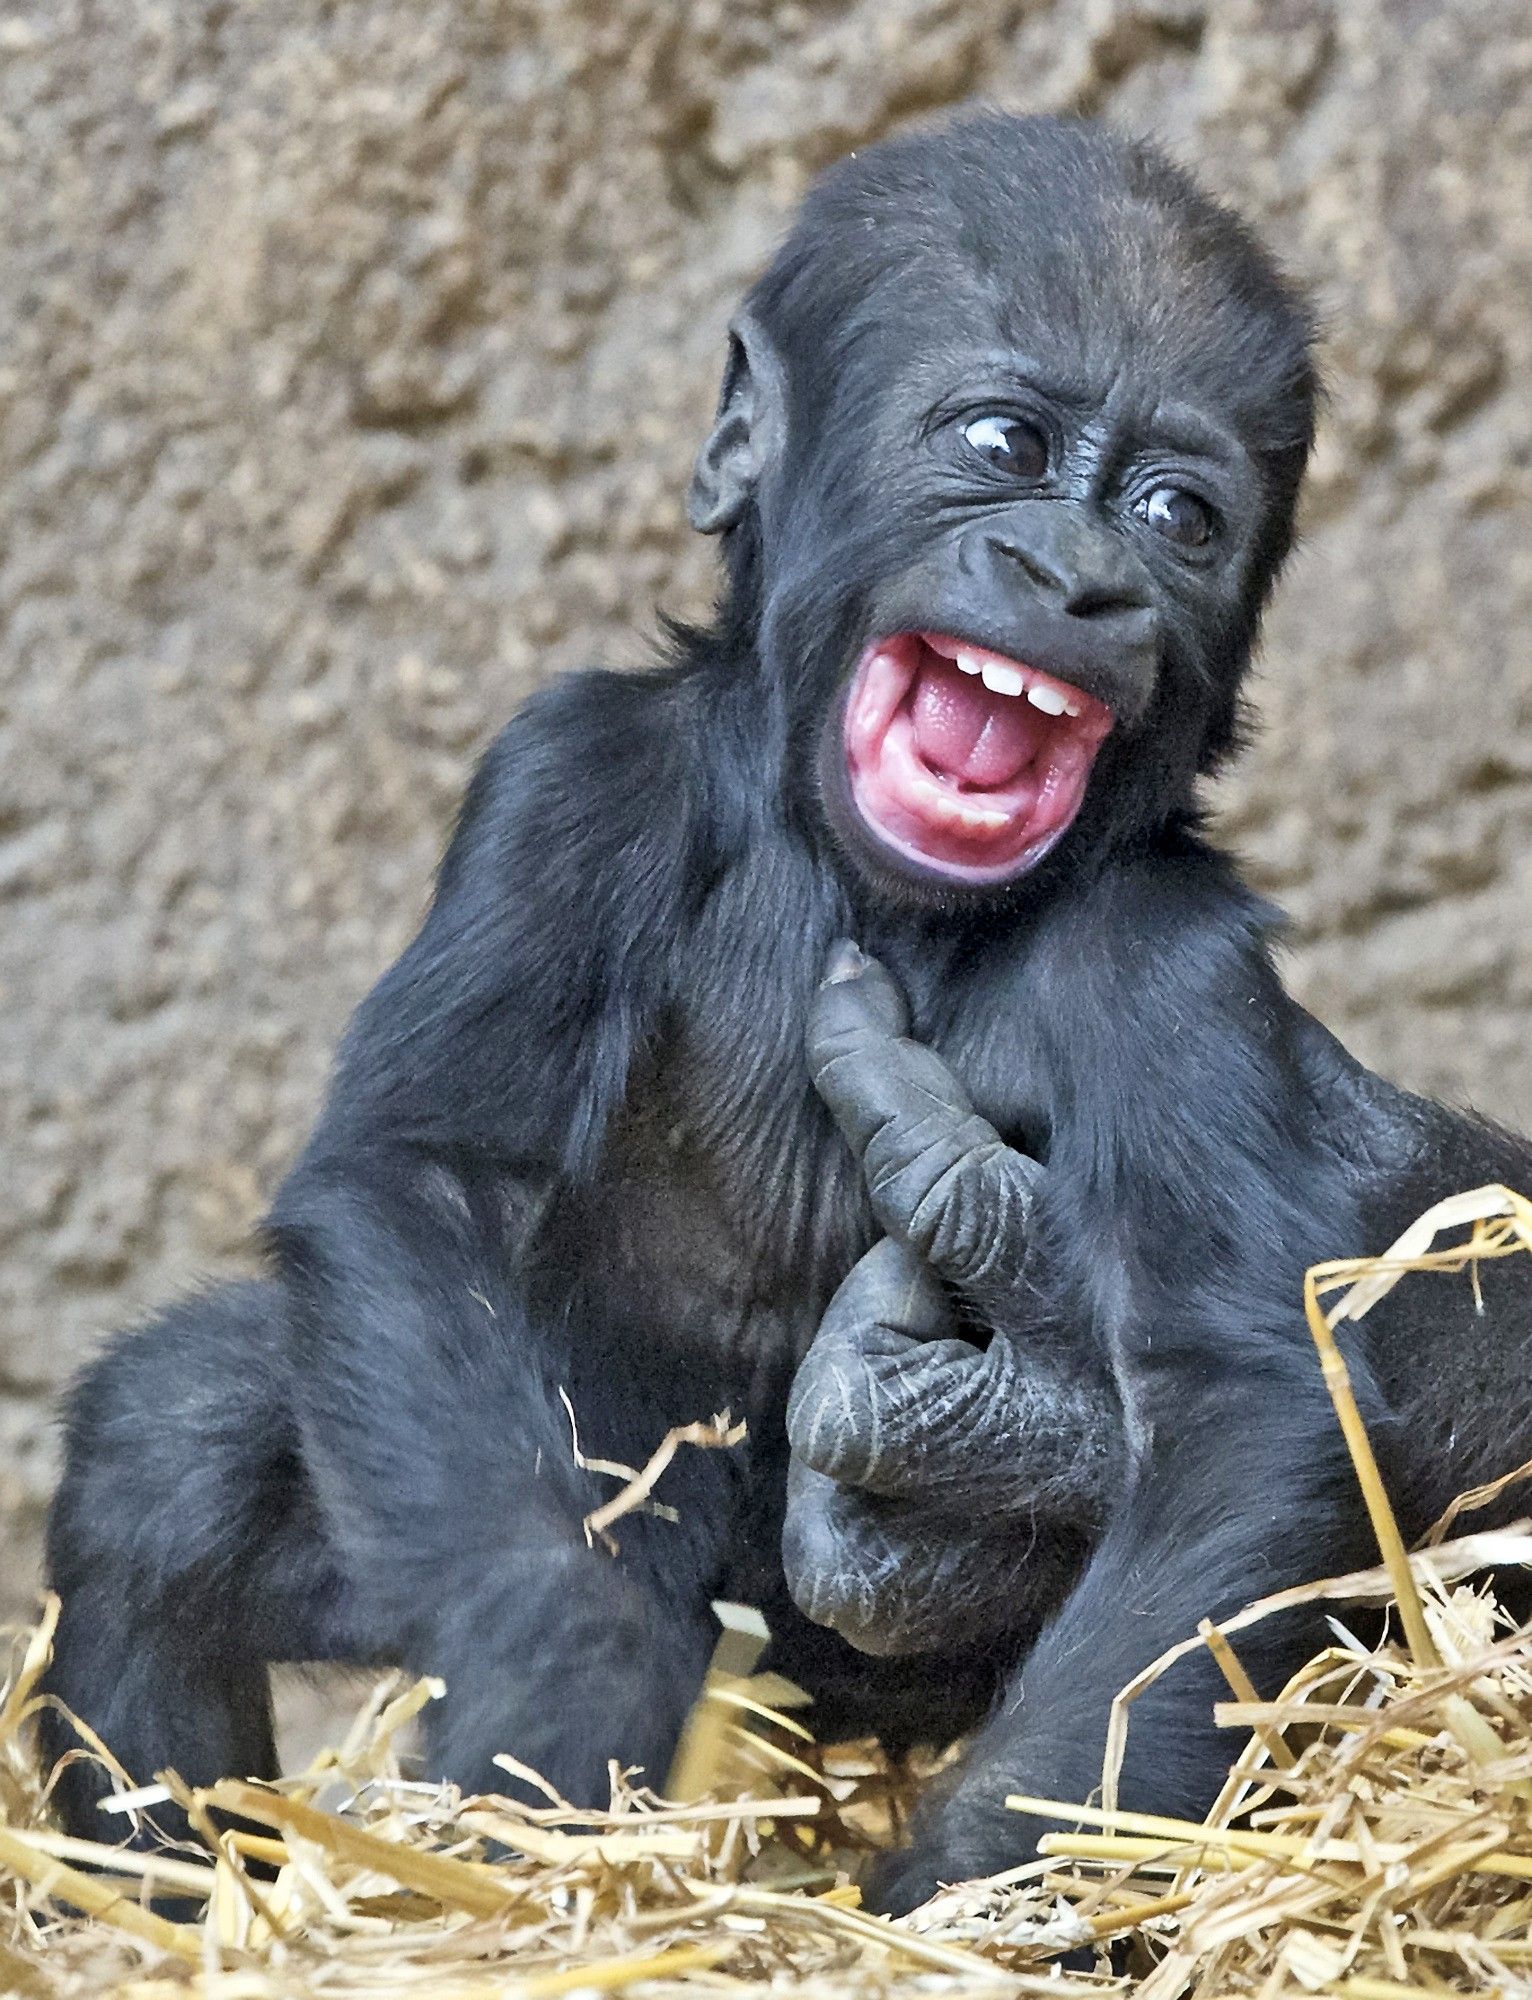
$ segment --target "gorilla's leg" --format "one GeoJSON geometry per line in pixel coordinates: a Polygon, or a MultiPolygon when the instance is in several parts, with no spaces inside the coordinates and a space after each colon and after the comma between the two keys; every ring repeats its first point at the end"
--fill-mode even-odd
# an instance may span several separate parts
{"type": "MultiPolygon", "coordinates": [[[[1368,1527],[1337,1430],[1294,1371],[1285,1386],[1287,1408],[1256,1444],[1247,1407],[1281,1408],[1283,1396],[1226,1379],[1212,1387],[1188,1383],[1178,1402],[1185,1416],[1155,1438],[1119,1512],[1072,1595],[1039,1640],[1001,1704],[959,1765],[939,1779],[918,1810],[910,1849],[889,1855],[869,1893],[874,1906],[896,1912],[911,1909],[945,1883],[986,1875],[1029,1859],[1040,1834],[1071,1823],[1067,1807],[1099,1795],[1111,1707],[1120,1689],[1170,1647],[1195,1637],[1200,1619],[1224,1620],[1254,1598],[1311,1579],[1320,1560],[1340,1570],[1363,1567],[1369,1551],[1368,1527]],[[1014,1793],[1061,1804],[1057,1818],[1019,1814],[1004,1803],[1014,1793]]],[[[1200,1819],[1212,1802],[1237,1747],[1213,1719],[1225,1683],[1211,1655],[1199,1647],[1140,1695],[1130,1710],[1120,1794],[1122,1807],[1200,1819]]],[[[1272,1693],[1324,1642],[1323,1606],[1272,1616],[1239,1635],[1240,1658],[1262,1692],[1272,1693]]],[[[1357,1390],[1372,1404],[1370,1386],[1357,1370],[1357,1390]]]]}
{"type": "MultiPolygon", "coordinates": [[[[413,1456],[403,1447],[396,1474],[413,1504],[390,1515],[385,1539],[364,1521],[346,1562],[365,1593],[370,1619],[397,1635],[400,1655],[411,1670],[441,1677],[447,1692],[422,1715],[424,1769],[469,1791],[515,1789],[493,1759],[501,1751],[530,1766],[575,1804],[604,1807],[610,1800],[610,1764],[642,1767],[647,1782],[662,1787],[689,1706],[699,1689],[717,1627],[711,1611],[736,1468],[729,1453],[684,1451],[666,1472],[663,1495],[679,1519],[626,1514],[606,1537],[588,1535],[583,1519],[620,1488],[620,1478],[592,1473],[578,1462],[570,1412],[576,1412],[580,1453],[640,1466],[691,1401],[628,1379],[617,1355],[550,1370],[509,1300],[500,1307],[508,1337],[479,1355],[480,1394],[461,1398],[450,1432],[422,1424],[413,1456]]],[[[354,1501],[362,1453],[343,1469],[354,1501]]]]}
{"type": "Polygon", "coordinates": [[[719,1382],[683,1350],[669,1356],[652,1323],[667,1309],[594,1262],[570,1295],[579,1246],[558,1246],[542,1290],[511,1279],[517,1245],[505,1236],[506,1192],[479,1174],[393,1154],[366,1159],[333,1178],[315,1177],[278,1221],[278,1247],[290,1281],[303,1400],[303,1457],[340,1566],[354,1588],[366,1622],[413,1671],[441,1676],[447,1692],[423,1717],[427,1773],[474,1789],[506,1785],[492,1758],[501,1751],[532,1765],[578,1805],[606,1805],[609,1761],[642,1765],[650,1782],[662,1783],[680,1725],[705,1669],[737,1492],[750,1451],[682,1451],[665,1475],[662,1497],[677,1519],[627,1514],[614,1527],[615,1550],[584,1531],[584,1521],[621,1483],[587,1465],[586,1456],[641,1467],[669,1429],[720,1408],[719,1382]]]}
{"type": "MultiPolygon", "coordinates": [[[[355,1644],[344,1587],[329,1560],[290,1434],[280,1379],[281,1293],[270,1284],[246,1283],[187,1300],[111,1346],[79,1380],[66,1407],[66,1467],[50,1521],[47,1570],[63,1606],[46,1691],[94,1731],[137,1784],[169,1764],[194,1785],[226,1775],[275,1775],[267,1663],[349,1657],[355,1644]]],[[[49,1710],[40,1729],[46,1770],[60,1761],[56,1801],[70,1831],[100,1837],[105,1826],[95,1807],[115,1781],[82,1747],[64,1714],[49,1710]]],[[[179,1816],[160,1810],[155,1818],[171,1827],[179,1816]]]]}
{"type": "Polygon", "coordinates": [[[612,1763],[641,1769],[645,1782],[662,1789],[687,1711],[700,1688],[716,1628],[705,1591],[683,1592],[653,1546],[668,1524],[626,1521],[618,1525],[619,1555],[586,1544],[577,1507],[539,1500],[518,1510],[503,1539],[476,1539],[443,1559],[443,1588],[407,1642],[410,1667],[442,1676],[447,1692],[423,1716],[424,1769],[471,1791],[521,1792],[521,1786],[492,1760],[500,1751],[531,1767],[575,1805],[605,1807],[610,1801],[612,1763]]]}
{"type": "MultiPolygon", "coordinates": [[[[481,1353],[478,1393],[463,1393],[450,1430],[414,1430],[409,1420],[412,1385],[369,1374],[367,1422],[391,1412],[391,1437],[326,1434],[297,1438],[283,1386],[283,1294],[278,1286],[248,1283],[188,1301],[112,1345],[78,1383],[68,1407],[66,1468],[50,1523],[49,1572],[63,1606],[47,1691],[94,1730],[136,1784],[169,1765],[191,1783],[275,1774],[267,1667],[277,1661],[398,1662],[445,1679],[449,1691],[424,1717],[425,1769],[471,1789],[508,1788],[492,1757],[509,1750],[579,1803],[605,1804],[613,1757],[661,1781],[712,1644],[712,1527],[725,1507],[706,1453],[684,1456],[667,1478],[684,1520],[623,1519],[616,1556],[584,1535],[582,1517],[615,1489],[576,1465],[568,1414],[519,1339],[481,1353]],[[394,1496],[385,1521],[369,1483],[375,1475],[394,1496]]],[[[48,1767],[65,1758],[55,1793],[69,1829],[99,1836],[98,1800],[115,1787],[60,1712],[45,1715],[42,1747],[48,1767]]],[[[589,1448],[640,1462],[671,1420],[638,1388],[623,1402],[623,1436],[602,1432],[600,1402],[615,1392],[566,1370],[589,1448]]],[[[157,1823],[178,1832],[179,1814],[159,1808],[157,1823]]],[[[345,1397],[334,1384],[329,1414],[339,1418],[345,1397]]]]}

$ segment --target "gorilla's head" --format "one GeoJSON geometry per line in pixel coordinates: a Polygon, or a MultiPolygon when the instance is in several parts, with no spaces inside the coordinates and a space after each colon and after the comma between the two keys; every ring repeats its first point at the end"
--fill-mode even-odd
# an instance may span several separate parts
{"type": "Polygon", "coordinates": [[[840,163],[812,189],[792,233],[735,318],[719,411],[693,476],[690,518],[703,532],[724,532],[735,617],[748,625],[762,666],[812,736],[816,811],[850,866],[887,892],[959,903],[1022,885],[1050,852],[1080,857],[1152,837],[1234,738],[1239,689],[1262,607],[1291,540],[1296,491],[1312,440],[1317,391],[1309,313],[1241,223],[1156,151],[1084,123],[988,115],[871,148],[840,163]]]}

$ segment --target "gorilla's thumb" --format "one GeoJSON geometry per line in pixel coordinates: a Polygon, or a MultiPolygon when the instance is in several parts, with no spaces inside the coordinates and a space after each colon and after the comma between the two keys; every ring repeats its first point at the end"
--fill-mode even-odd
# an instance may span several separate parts
{"type": "Polygon", "coordinates": [[[827,958],[824,978],[810,1002],[805,1044],[811,1071],[816,1080],[828,1062],[853,1050],[903,1037],[909,1030],[909,1011],[899,988],[884,967],[849,940],[838,940],[827,958]]]}

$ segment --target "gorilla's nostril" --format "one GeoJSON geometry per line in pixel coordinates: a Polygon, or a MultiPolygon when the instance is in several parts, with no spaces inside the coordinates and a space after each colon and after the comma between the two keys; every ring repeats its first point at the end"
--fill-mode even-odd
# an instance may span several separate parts
{"type": "Polygon", "coordinates": [[[1041,552],[1031,549],[1014,537],[992,534],[986,538],[995,552],[1018,566],[1033,584],[1044,591],[1066,596],[1070,589],[1069,581],[1051,564],[1041,552]]]}
{"type": "Polygon", "coordinates": [[[1079,618],[1100,621],[1110,620],[1135,627],[1148,624],[1152,617],[1151,609],[1143,597],[1125,590],[1114,590],[1108,585],[1088,584],[1078,586],[1066,596],[1064,608],[1070,614],[1079,618]]]}

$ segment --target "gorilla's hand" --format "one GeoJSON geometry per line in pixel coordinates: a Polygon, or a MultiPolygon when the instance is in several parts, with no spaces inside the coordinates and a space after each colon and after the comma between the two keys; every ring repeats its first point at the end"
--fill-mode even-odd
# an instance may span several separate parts
{"type": "Polygon", "coordinates": [[[815,1082],[862,1162],[877,1215],[890,1233],[863,1258],[837,1292],[795,1381],[787,1418],[792,1455],[783,1550],[789,1584],[800,1609],[869,1653],[909,1653],[1030,1634],[1066,1591],[1122,1477],[1121,1420],[1108,1383],[1090,1354],[1028,1351],[1023,1263],[1027,1223],[1044,1169],[1002,1142],[937,1056],[906,1037],[905,1004],[884,969],[843,946],[810,1014],[809,1059],[815,1082]],[[984,1347],[958,1336],[958,1307],[995,1331],[984,1347]]]}

